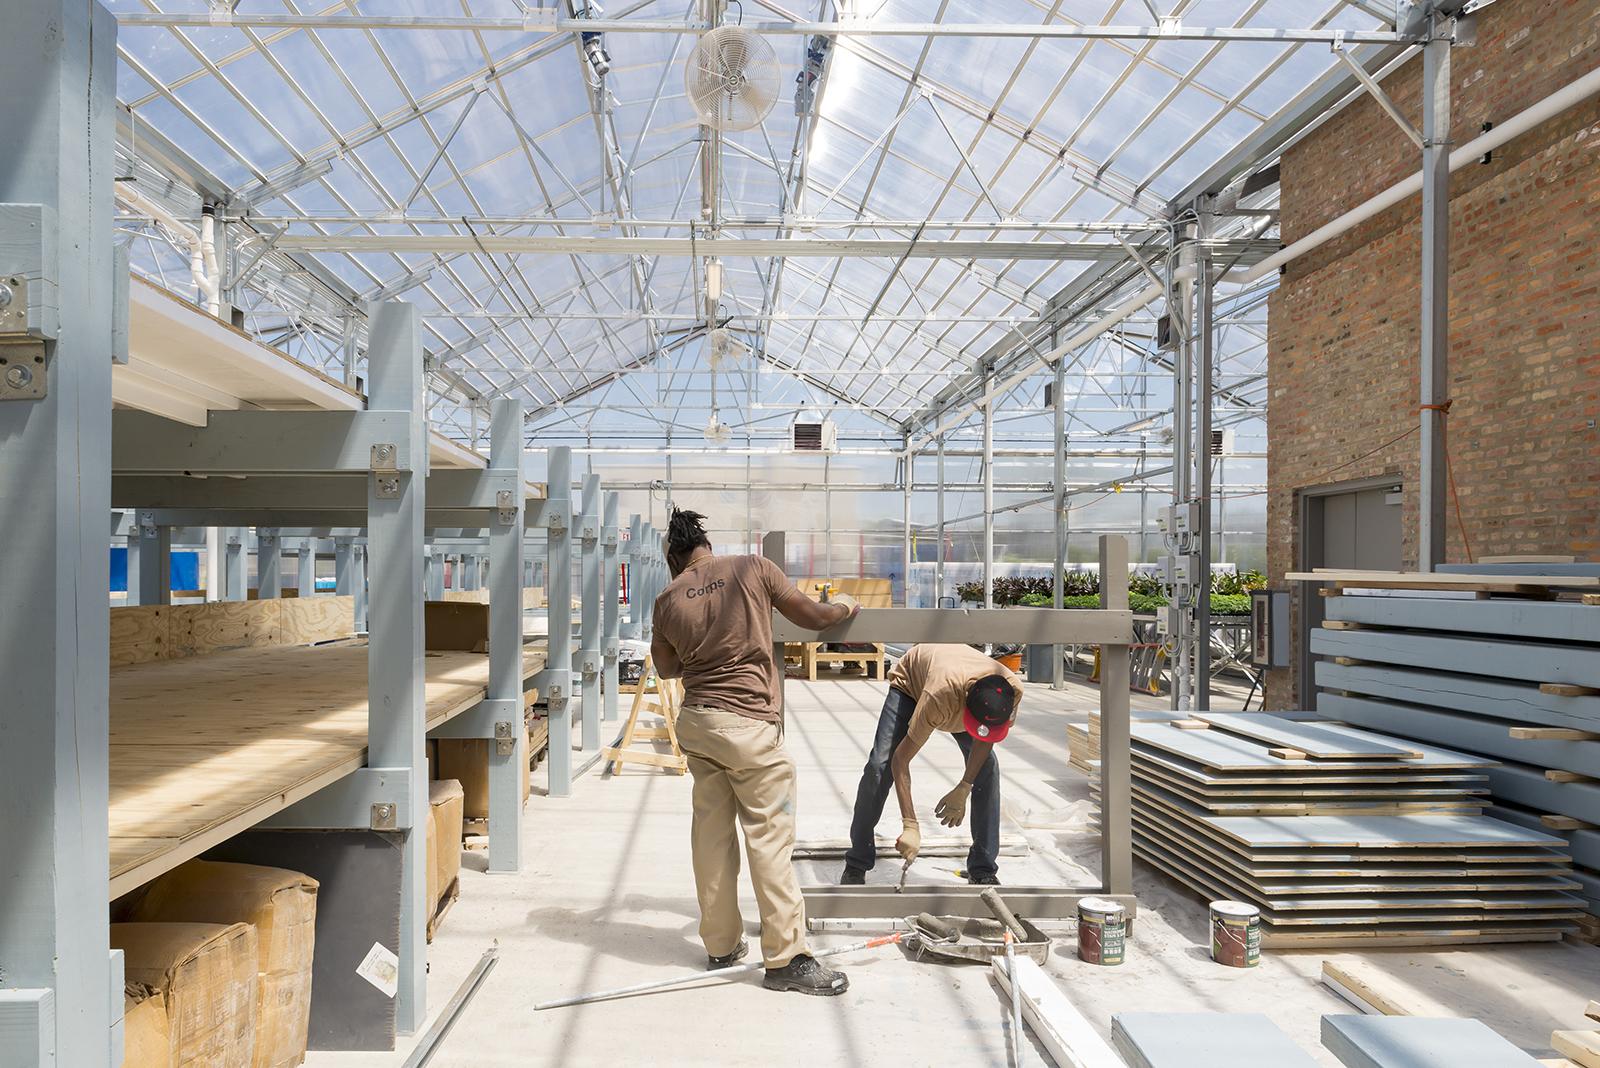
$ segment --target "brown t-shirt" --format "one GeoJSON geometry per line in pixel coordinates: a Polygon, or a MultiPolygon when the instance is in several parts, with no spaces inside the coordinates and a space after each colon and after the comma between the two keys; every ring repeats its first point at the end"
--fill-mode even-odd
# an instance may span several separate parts
{"type": "Polygon", "coordinates": [[[779,720],[779,668],[774,664],[771,614],[786,598],[805,598],[774,562],[758,556],[709,556],[694,562],[672,581],[655,600],[654,635],[672,647],[681,662],[686,704],[707,706],[766,721],[779,720]]]}
{"type": "Polygon", "coordinates": [[[1015,692],[1013,719],[1024,694],[1024,689],[1019,679],[1000,663],[967,645],[949,644],[920,644],[913,647],[895,663],[888,676],[889,685],[905,693],[917,702],[907,734],[920,748],[936,730],[957,734],[965,732],[964,715],[966,695],[974,681],[997,674],[1007,677],[1015,692]]]}

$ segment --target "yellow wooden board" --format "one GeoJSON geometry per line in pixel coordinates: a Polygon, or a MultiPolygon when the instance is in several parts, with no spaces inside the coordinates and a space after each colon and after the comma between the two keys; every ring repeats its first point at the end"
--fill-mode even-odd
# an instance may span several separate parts
{"type": "MultiPolygon", "coordinates": [[[[272,646],[178,659],[156,660],[113,668],[110,681],[110,784],[111,893],[114,898],[245,829],[364,764],[367,733],[367,646],[355,641],[318,646],[272,646]]],[[[486,691],[488,656],[450,651],[425,655],[427,724],[433,727],[483,700],[486,691]]],[[[543,651],[524,652],[524,678],[544,668],[543,651]]]]}

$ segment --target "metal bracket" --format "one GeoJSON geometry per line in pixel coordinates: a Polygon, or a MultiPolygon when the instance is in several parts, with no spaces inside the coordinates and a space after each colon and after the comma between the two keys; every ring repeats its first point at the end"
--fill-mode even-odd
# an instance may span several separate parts
{"type": "Polygon", "coordinates": [[[26,277],[14,275],[0,278],[0,400],[29,400],[46,397],[48,380],[45,343],[29,333],[29,283],[26,277]]]}
{"type": "Polygon", "coordinates": [[[398,475],[386,475],[374,474],[373,494],[375,498],[384,500],[397,499],[400,495],[400,479],[398,475]]]}
{"type": "Polygon", "coordinates": [[[500,524],[513,524],[516,520],[517,511],[516,504],[516,497],[513,491],[504,489],[496,491],[496,503],[500,524]]]}
{"type": "Polygon", "coordinates": [[[599,524],[594,518],[586,516],[581,520],[580,535],[581,540],[586,541],[594,541],[598,540],[599,534],[599,524]]]}
{"type": "Polygon", "coordinates": [[[620,653],[620,644],[618,638],[606,638],[603,643],[602,650],[602,656],[609,660],[618,658],[620,653]]]}
{"type": "Polygon", "coordinates": [[[571,691],[568,677],[570,673],[565,671],[556,671],[547,673],[540,689],[548,702],[566,701],[570,699],[571,691]]]}
{"type": "Polygon", "coordinates": [[[515,756],[516,741],[512,721],[496,721],[494,725],[496,751],[499,756],[515,756]]]}
{"type": "Polygon", "coordinates": [[[615,548],[620,544],[618,527],[610,526],[602,529],[600,540],[602,547],[609,548],[615,548]]]}
{"type": "Polygon", "coordinates": [[[371,804],[370,829],[376,831],[392,831],[397,830],[397,812],[396,807],[393,803],[385,802],[371,804]]]}
{"type": "Polygon", "coordinates": [[[564,532],[567,528],[567,516],[558,509],[556,510],[546,510],[545,521],[547,529],[552,532],[564,532]]]}
{"type": "Polygon", "coordinates": [[[587,650],[580,653],[580,670],[585,677],[597,675],[601,669],[600,663],[595,659],[596,651],[592,650],[587,650]]]}
{"type": "Polygon", "coordinates": [[[1181,32],[1182,26],[1182,18],[1177,15],[1163,15],[1158,18],[1158,33],[1162,36],[1174,36],[1181,32]]]}
{"type": "Polygon", "coordinates": [[[395,445],[391,443],[378,443],[370,446],[370,470],[375,471],[398,471],[398,451],[395,445]]]}

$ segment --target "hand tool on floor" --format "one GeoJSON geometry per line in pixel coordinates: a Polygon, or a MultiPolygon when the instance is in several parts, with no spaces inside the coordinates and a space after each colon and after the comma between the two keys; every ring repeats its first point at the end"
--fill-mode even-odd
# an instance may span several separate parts
{"type": "MultiPolygon", "coordinates": [[[[577,1005],[706,981],[719,982],[764,969],[764,962],[757,962],[711,971],[698,971],[674,978],[653,981],[567,998],[552,1000],[535,1004],[536,1011],[577,1005]]],[[[904,931],[889,935],[824,950],[814,951],[809,955],[817,959],[898,944],[904,936],[904,931]]]]}
{"type": "Polygon", "coordinates": [[[1004,933],[1004,940],[1007,976],[1010,997],[1011,1017],[1010,1042],[1013,1068],[1021,1068],[1020,1040],[1022,1023],[1021,1004],[1021,992],[1017,980],[1014,940],[1013,934],[1008,925],[1004,933]]]}
{"type": "Polygon", "coordinates": [[[980,899],[997,919],[1008,929],[1014,938],[1023,941],[1028,941],[1028,935],[1021,923],[997,891],[991,887],[980,894],[980,899]]]}
{"type": "Polygon", "coordinates": [[[930,934],[949,944],[958,943],[961,937],[960,931],[956,927],[929,913],[924,912],[919,914],[915,919],[916,924],[924,935],[930,934]]]}

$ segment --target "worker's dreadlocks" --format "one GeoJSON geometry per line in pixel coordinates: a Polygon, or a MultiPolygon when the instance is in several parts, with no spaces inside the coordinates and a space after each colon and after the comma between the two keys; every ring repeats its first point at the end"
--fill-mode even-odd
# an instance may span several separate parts
{"type": "Polygon", "coordinates": [[[710,542],[703,524],[705,517],[699,513],[672,507],[666,539],[666,553],[675,573],[684,566],[695,549],[702,546],[710,549],[710,542]]]}

